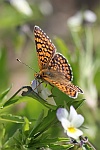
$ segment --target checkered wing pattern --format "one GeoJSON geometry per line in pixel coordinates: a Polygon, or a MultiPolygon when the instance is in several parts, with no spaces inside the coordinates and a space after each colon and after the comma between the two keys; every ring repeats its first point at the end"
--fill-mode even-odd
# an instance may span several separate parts
{"type": "Polygon", "coordinates": [[[68,81],[62,73],[56,73],[55,71],[51,70],[50,72],[45,70],[44,72],[43,70],[44,75],[43,79],[49,83],[55,86],[64,93],[68,95],[68,96],[73,98],[77,98],[78,94],[79,93],[83,94],[83,91],[79,87],[74,85],[69,81],[68,81]]]}
{"type": "Polygon", "coordinates": [[[50,61],[54,55],[56,51],[56,49],[54,45],[46,34],[47,33],[44,33],[42,29],[41,29],[37,26],[35,26],[34,29],[35,41],[36,47],[38,58],[38,63],[40,70],[45,69],[47,68],[50,61]]]}
{"type": "Polygon", "coordinates": [[[69,63],[68,62],[66,58],[62,55],[58,53],[56,53],[50,62],[48,66],[49,71],[50,70],[53,70],[59,74],[59,71],[62,75],[63,76],[69,81],[71,81],[73,78],[72,74],[72,70],[69,63]]]}
{"type": "Polygon", "coordinates": [[[54,85],[60,90],[64,93],[68,95],[69,97],[73,98],[77,98],[78,94],[79,93],[83,94],[83,92],[79,87],[74,85],[66,80],[62,81],[60,78],[59,83],[55,81],[52,81],[53,85],[54,85]]]}

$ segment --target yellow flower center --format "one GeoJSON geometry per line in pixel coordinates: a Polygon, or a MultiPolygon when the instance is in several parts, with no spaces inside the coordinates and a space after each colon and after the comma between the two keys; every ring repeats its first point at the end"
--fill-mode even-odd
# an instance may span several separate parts
{"type": "Polygon", "coordinates": [[[69,132],[74,133],[76,132],[76,128],[72,127],[69,127],[68,130],[69,132]]]}

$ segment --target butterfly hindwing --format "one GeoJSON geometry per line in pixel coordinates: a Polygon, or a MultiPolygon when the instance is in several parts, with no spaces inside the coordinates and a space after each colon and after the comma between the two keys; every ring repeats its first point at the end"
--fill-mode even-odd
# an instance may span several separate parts
{"type": "Polygon", "coordinates": [[[50,78],[48,75],[47,78],[43,78],[49,83],[50,83],[55,86],[64,93],[68,95],[68,96],[73,98],[77,98],[78,94],[79,93],[83,94],[83,92],[79,87],[74,85],[69,81],[66,79],[64,79],[63,75],[61,79],[61,77],[59,78],[59,75],[55,76],[55,73],[54,75],[52,71],[51,73],[53,77],[54,78],[50,78]],[[58,78],[59,79],[59,83],[58,80],[58,78]]]}
{"type": "Polygon", "coordinates": [[[73,79],[72,70],[67,60],[64,56],[59,53],[56,53],[52,59],[49,63],[48,68],[50,70],[54,70],[54,71],[59,73],[59,72],[63,74],[68,81],[71,81],[73,79]]]}

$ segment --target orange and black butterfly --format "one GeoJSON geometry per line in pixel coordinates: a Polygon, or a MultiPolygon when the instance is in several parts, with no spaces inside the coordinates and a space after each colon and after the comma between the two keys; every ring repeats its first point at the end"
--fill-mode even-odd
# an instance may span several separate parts
{"type": "Polygon", "coordinates": [[[42,79],[40,80],[45,81],[52,85],[56,86],[57,88],[66,94],[70,97],[75,98],[77,98],[78,93],[84,94],[83,93],[83,92],[79,87],[72,84],[71,82],[73,78],[72,74],[72,70],[67,60],[64,56],[59,53],[56,53],[56,48],[47,35],[43,31],[40,27],[36,26],[35,25],[34,30],[35,40],[36,48],[38,59],[38,63],[40,71],[40,72],[35,74],[36,79],[42,79]]]}

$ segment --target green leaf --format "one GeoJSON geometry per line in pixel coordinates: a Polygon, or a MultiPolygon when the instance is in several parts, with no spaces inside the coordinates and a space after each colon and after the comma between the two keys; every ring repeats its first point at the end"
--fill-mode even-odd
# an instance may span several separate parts
{"type": "Polygon", "coordinates": [[[82,105],[82,103],[86,100],[84,99],[81,100],[69,101],[67,105],[70,107],[72,104],[75,109],[76,109],[82,105]]]}
{"type": "Polygon", "coordinates": [[[46,101],[39,96],[36,92],[34,92],[30,86],[24,86],[23,89],[25,88],[29,91],[23,91],[22,96],[27,96],[37,100],[39,102],[46,107],[50,109],[55,110],[57,107],[48,103],[46,102],[48,101],[46,101]]]}
{"type": "Polygon", "coordinates": [[[34,126],[30,132],[29,135],[30,138],[31,134],[33,134],[33,133],[36,127],[37,129],[38,127],[41,123],[43,119],[44,113],[44,111],[42,111],[39,116],[34,126]]]}
{"type": "Polygon", "coordinates": [[[68,49],[68,48],[64,42],[63,40],[58,37],[55,37],[55,42],[58,50],[60,50],[63,55],[66,56],[67,55],[69,50],[68,49]]]}
{"type": "Polygon", "coordinates": [[[49,147],[54,150],[67,150],[73,147],[74,146],[70,144],[66,145],[68,144],[64,145],[60,145],[54,144],[50,144],[50,146],[49,147]]]}
{"type": "Polygon", "coordinates": [[[24,132],[29,130],[29,125],[30,127],[31,122],[29,122],[29,121],[25,116],[24,119],[23,130],[24,132]]]}
{"type": "Polygon", "coordinates": [[[6,129],[4,125],[5,124],[0,124],[0,147],[3,147],[1,146],[5,143],[3,143],[6,135],[6,129]]]}
{"type": "Polygon", "coordinates": [[[0,35],[1,40],[0,41],[2,44],[0,44],[0,92],[1,92],[6,88],[7,88],[9,80],[9,72],[7,66],[7,49],[4,43],[4,46],[2,40],[2,38],[4,42],[4,40],[1,32],[3,31],[0,31],[0,33],[1,37],[0,35]]]}
{"type": "Polygon", "coordinates": [[[9,150],[13,148],[15,150],[16,150],[17,147],[19,147],[19,149],[20,149],[22,141],[22,134],[19,129],[6,141],[6,142],[3,146],[4,149],[9,149],[9,150]]]}
{"type": "Polygon", "coordinates": [[[44,115],[44,111],[42,109],[42,111],[37,119],[36,123],[35,124],[33,129],[34,129],[42,122],[44,115]]]}
{"type": "Polygon", "coordinates": [[[64,106],[64,103],[68,104],[66,103],[70,102],[73,102],[73,99],[69,97],[64,93],[57,88],[55,86],[52,91],[52,92],[54,96],[55,97],[53,97],[57,105],[57,106],[61,106],[59,105],[64,106]]]}
{"type": "Polygon", "coordinates": [[[42,140],[40,141],[43,141],[44,139],[45,143],[57,143],[66,142],[70,142],[70,139],[68,138],[58,138],[60,137],[54,138],[50,138],[46,136],[44,136],[45,134],[42,135],[42,140]],[[45,137],[47,138],[44,138],[45,137]]]}
{"type": "Polygon", "coordinates": [[[51,148],[56,148],[57,150],[58,146],[60,148],[65,148],[63,149],[73,147],[73,145],[71,144],[61,145],[61,143],[62,143],[66,142],[64,143],[71,141],[67,138],[48,138],[47,133],[46,133],[41,136],[41,137],[36,140],[36,139],[29,143],[28,147],[30,148],[34,148],[32,147],[37,148],[42,148],[40,147],[48,148],[46,147],[51,148]]]}
{"type": "Polygon", "coordinates": [[[7,95],[11,88],[10,86],[9,88],[5,90],[5,91],[0,94],[0,101],[4,99],[3,98],[7,95]]]}
{"type": "Polygon", "coordinates": [[[2,107],[3,108],[16,103],[16,101],[17,103],[19,99],[21,99],[20,95],[19,97],[14,99],[10,99],[3,104],[2,107]]]}
{"type": "Polygon", "coordinates": [[[4,114],[0,115],[0,121],[4,121],[8,122],[19,123],[23,124],[24,122],[24,118],[20,116],[16,116],[11,114],[4,114]]]}
{"type": "Polygon", "coordinates": [[[30,137],[34,136],[32,137],[36,138],[46,131],[50,128],[56,123],[59,121],[56,119],[56,111],[49,110],[47,115],[43,120],[42,118],[42,122],[39,123],[35,128],[36,129],[32,129],[32,131],[30,135],[30,137]]]}
{"type": "Polygon", "coordinates": [[[5,102],[4,103],[2,106],[2,108],[6,107],[17,102],[18,100],[22,98],[22,97],[15,98],[18,93],[24,88],[22,86],[16,93],[5,102]]]}

